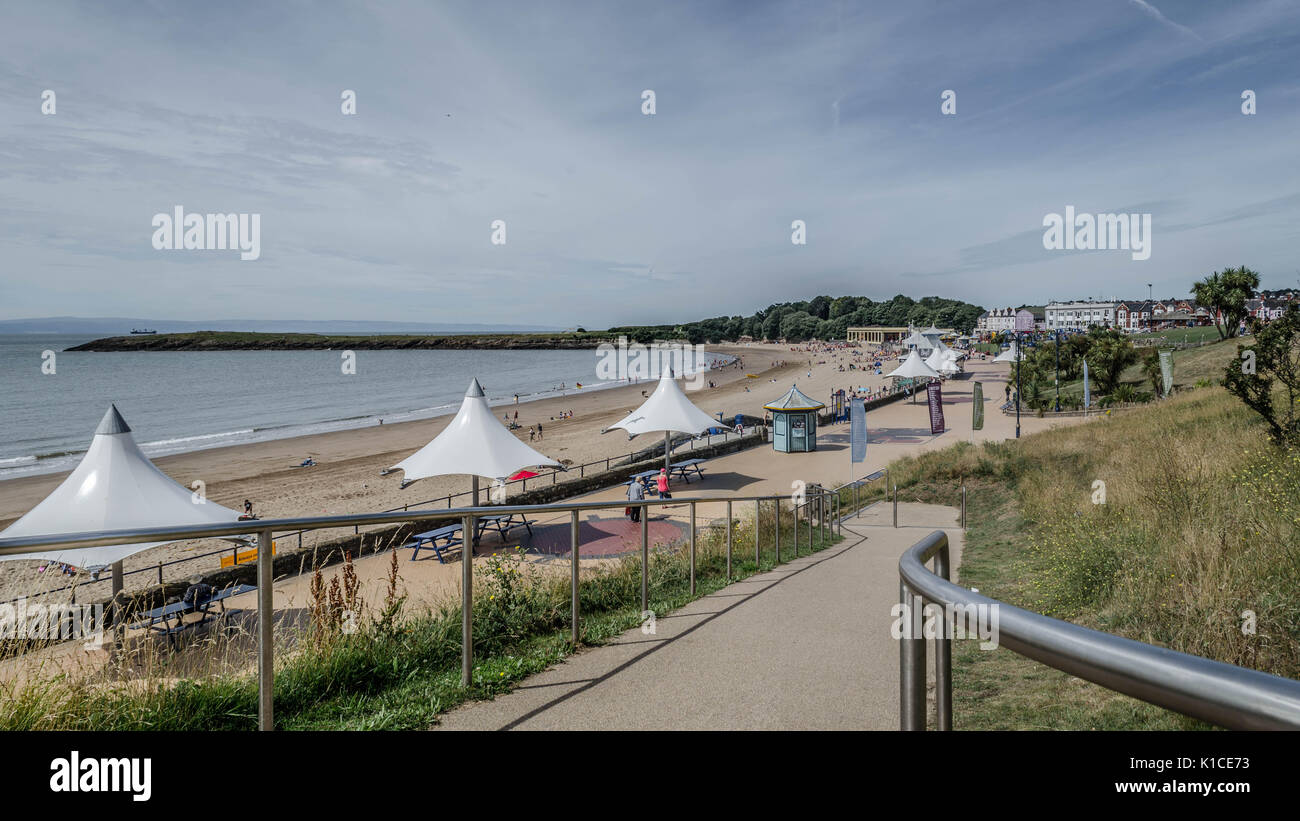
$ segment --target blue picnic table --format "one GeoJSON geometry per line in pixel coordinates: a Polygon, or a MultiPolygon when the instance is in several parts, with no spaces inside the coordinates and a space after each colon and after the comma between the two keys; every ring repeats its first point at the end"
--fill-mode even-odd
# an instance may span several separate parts
{"type": "MultiPolygon", "coordinates": [[[[463,547],[462,528],[461,524],[452,524],[411,536],[411,540],[402,546],[413,548],[411,561],[416,560],[420,549],[433,549],[440,563],[446,563],[445,551],[463,547]]],[[[504,540],[512,529],[523,527],[532,535],[531,525],[537,520],[529,520],[522,514],[514,513],[477,517],[475,522],[476,542],[489,530],[499,533],[504,540]]]]}
{"type": "Polygon", "coordinates": [[[207,598],[194,602],[180,601],[144,612],[137,619],[136,624],[165,636],[172,642],[176,633],[204,623],[212,614],[209,610],[213,604],[219,604],[221,614],[226,612],[224,600],[240,594],[257,590],[256,586],[239,584],[231,586],[216,592],[207,598]],[[184,623],[185,615],[196,612],[202,616],[197,622],[184,623]]]}

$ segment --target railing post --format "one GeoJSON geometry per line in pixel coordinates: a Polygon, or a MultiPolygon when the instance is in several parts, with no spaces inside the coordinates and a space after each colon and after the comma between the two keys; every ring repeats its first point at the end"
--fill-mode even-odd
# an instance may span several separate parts
{"type": "Polygon", "coordinates": [[[572,628],[571,641],[575,647],[579,642],[580,627],[579,596],[579,511],[573,510],[571,516],[571,614],[572,628]]]}
{"type": "Polygon", "coordinates": [[[967,494],[966,487],[964,484],[961,489],[962,494],[961,501],[961,526],[964,532],[967,527],[967,494]]]}
{"type": "Polygon", "coordinates": [[[897,488],[896,484],[893,487],[893,527],[898,528],[898,511],[897,488]]]}
{"type": "Polygon", "coordinates": [[[922,604],[921,597],[910,592],[905,583],[900,580],[900,600],[904,622],[903,637],[900,641],[900,731],[925,731],[925,688],[926,684],[925,661],[925,643],[923,635],[918,635],[915,626],[921,621],[922,615],[919,610],[922,604]]]}
{"type": "Polygon", "coordinates": [[[462,517],[462,687],[469,687],[472,681],[473,649],[472,622],[473,618],[472,607],[474,536],[474,516],[462,517]]]}
{"type": "Polygon", "coordinates": [[[257,574],[258,626],[258,723],[260,731],[271,731],[274,725],[273,705],[274,671],[273,595],[273,532],[269,529],[260,531],[258,538],[257,574]]]}
{"type": "Polygon", "coordinates": [[[690,595],[694,597],[696,586],[696,502],[691,500],[690,507],[690,595]]]}
{"type": "MultiPolygon", "coordinates": [[[[948,610],[942,607],[943,630],[936,639],[936,728],[941,731],[952,731],[952,678],[951,661],[953,626],[948,620],[948,610]]],[[[946,580],[950,580],[948,539],[944,538],[940,548],[934,558],[934,569],[936,574],[946,580]]]]}
{"type": "Polygon", "coordinates": [[[755,545],[756,573],[761,565],[761,540],[760,536],[761,532],[760,528],[761,510],[761,501],[756,499],[755,502],[755,545]]]}
{"type": "Polygon", "coordinates": [[[726,532],[726,581],[730,583],[731,577],[732,542],[733,530],[732,503],[729,499],[726,504],[726,513],[727,517],[726,532]]]}
{"type": "Polygon", "coordinates": [[[801,505],[792,501],[793,536],[794,542],[794,554],[797,558],[799,554],[799,527],[800,519],[799,514],[801,505]]]}
{"type": "Polygon", "coordinates": [[[648,609],[648,504],[643,503],[641,521],[641,556],[642,560],[641,581],[641,608],[643,615],[648,609]]]}
{"type": "Polygon", "coordinates": [[[775,507],[775,564],[779,565],[781,560],[780,547],[780,513],[781,499],[777,496],[775,507]]]}

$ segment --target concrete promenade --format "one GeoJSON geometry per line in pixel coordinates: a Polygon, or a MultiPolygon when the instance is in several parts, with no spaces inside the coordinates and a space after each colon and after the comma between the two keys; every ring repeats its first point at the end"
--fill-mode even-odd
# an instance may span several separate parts
{"type": "Polygon", "coordinates": [[[813,556],[805,556],[732,585],[658,618],[654,636],[634,628],[611,644],[586,650],[523,682],[517,689],[494,700],[468,704],[444,716],[440,729],[727,730],[889,730],[898,728],[898,643],[890,637],[890,609],[898,600],[897,558],[910,545],[934,529],[945,529],[952,541],[954,565],[960,561],[961,532],[954,509],[934,505],[900,504],[899,529],[892,528],[890,506],[880,504],[845,522],[843,542],[813,556]]]}

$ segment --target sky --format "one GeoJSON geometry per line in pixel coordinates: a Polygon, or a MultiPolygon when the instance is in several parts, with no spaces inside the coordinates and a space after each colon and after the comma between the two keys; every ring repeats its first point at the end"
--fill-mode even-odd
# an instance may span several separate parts
{"type": "Polygon", "coordinates": [[[752,313],[772,303],[829,295],[951,297],[990,307],[1075,299],[1186,295],[1193,280],[1226,266],[1247,265],[1260,273],[1263,288],[1300,287],[1300,160],[1300,2],[1085,2],[611,2],[269,3],[49,2],[7,6],[0,38],[0,319],[47,316],[370,320],[604,327],[752,313]],[[1070,206],[1080,213],[1144,213],[1152,217],[1151,257],[1136,261],[1128,251],[1046,250],[1043,219],[1070,206]],[[246,261],[230,250],[155,250],[153,218],[180,205],[188,213],[260,214],[260,258],[246,261]],[[1256,114],[1242,114],[1242,91],[1255,92],[1256,114]],[[791,243],[794,220],[806,224],[806,244],[791,243]],[[356,114],[342,113],[343,91],[355,91],[356,114]],[[955,92],[956,113],[940,111],[944,91],[955,92]],[[495,220],[505,222],[505,244],[492,243],[495,220]],[[642,113],[645,90],[655,92],[655,113],[642,113]],[[42,113],[44,91],[54,91],[55,113],[42,113]]]}

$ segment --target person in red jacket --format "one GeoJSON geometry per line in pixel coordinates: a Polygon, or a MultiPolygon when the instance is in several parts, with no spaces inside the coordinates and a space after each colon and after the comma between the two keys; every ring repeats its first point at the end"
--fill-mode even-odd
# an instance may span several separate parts
{"type": "Polygon", "coordinates": [[[661,499],[666,499],[671,498],[667,473],[665,468],[661,468],[660,474],[657,478],[657,486],[658,494],[661,499]]]}

